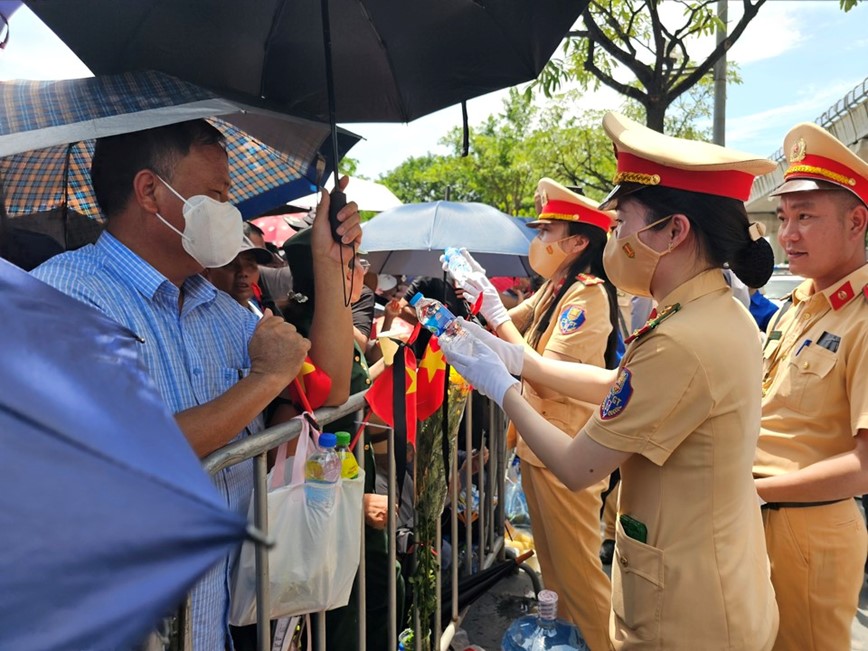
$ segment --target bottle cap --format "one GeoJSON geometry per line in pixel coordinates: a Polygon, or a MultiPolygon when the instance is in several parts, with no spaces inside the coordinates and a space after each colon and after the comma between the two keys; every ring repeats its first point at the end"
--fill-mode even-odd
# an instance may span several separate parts
{"type": "Polygon", "coordinates": [[[351,440],[351,436],[349,432],[343,431],[339,431],[335,433],[337,445],[346,447],[350,445],[351,440]]]}
{"type": "Polygon", "coordinates": [[[549,590],[543,590],[538,593],[539,616],[544,619],[552,620],[556,619],[558,596],[556,592],[549,590]]]}
{"type": "Polygon", "coordinates": [[[410,306],[415,306],[418,301],[424,298],[423,294],[417,292],[409,301],[410,306]]]}
{"type": "Polygon", "coordinates": [[[323,432],[325,433],[320,434],[318,441],[318,446],[321,448],[334,448],[336,445],[336,438],[335,434],[331,433],[327,433],[323,432]]]}

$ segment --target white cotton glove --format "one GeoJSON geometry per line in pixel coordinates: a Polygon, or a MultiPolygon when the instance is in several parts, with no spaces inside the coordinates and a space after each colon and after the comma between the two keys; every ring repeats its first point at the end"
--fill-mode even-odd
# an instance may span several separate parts
{"type": "Polygon", "coordinates": [[[501,339],[475,323],[467,321],[459,317],[461,327],[480,344],[484,345],[493,351],[503,363],[510,375],[522,375],[525,347],[523,343],[514,344],[501,339]]]}
{"type": "Polygon", "coordinates": [[[481,393],[489,397],[502,407],[504,397],[508,389],[520,383],[512,376],[496,354],[488,347],[479,343],[475,338],[465,333],[456,337],[442,338],[438,341],[447,361],[456,369],[458,373],[474,386],[481,393]]]}
{"type": "MultiPolygon", "coordinates": [[[[472,256],[465,248],[461,248],[459,251],[472,270],[471,274],[466,278],[456,278],[450,274],[450,278],[462,288],[468,301],[472,305],[477,301],[479,296],[483,296],[480,312],[490,326],[495,329],[510,319],[506,309],[502,303],[498,291],[487,278],[485,270],[472,256]]],[[[443,271],[449,271],[445,256],[440,255],[443,271]]]]}

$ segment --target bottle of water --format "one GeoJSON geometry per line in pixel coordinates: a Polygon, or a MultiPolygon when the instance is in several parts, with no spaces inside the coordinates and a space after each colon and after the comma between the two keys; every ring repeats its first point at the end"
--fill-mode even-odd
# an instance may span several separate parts
{"type": "Polygon", "coordinates": [[[501,647],[502,651],[542,651],[546,650],[569,651],[591,651],[575,626],[561,619],[556,619],[558,594],[549,590],[543,590],[538,595],[539,611],[538,615],[527,615],[514,620],[503,637],[501,647]]]}
{"type": "Polygon", "coordinates": [[[409,304],[414,307],[418,318],[422,326],[438,337],[444,339],[462,337],[468,339],[464,334],[451,311],[439,301],[424,297],[421,293],[417,293],[410,299],[409,304]]]}
{"type": "Polygon", "coordinates": [[[463,286],[464,282],[473,271],[472,267],[461,253],[459,249],[454,247],[447,247],[444,252],[444,258],[450,275],[457,284],[463,286]]]}
{"type": "Polygon", "coordinates": [[[345,431],[340,431],[335,434],[337,441],[336,451],[342,463],[342,470],[341,475],[343,479],[354,479],[358,477],[359,473],[359,466],[355,456],[349,448],[351,437],[350,433],[345,431]]]}
{"type": "Polygon", "coordinates": [[[335,450],[336,442],[336,436],[332,433],[322,433],[319,437],[318,450],[305,463],[305,493],[307,504],[312,507],[330,510],[334,503],[337,484],[340,480],[342,467],[340,458],[335,450]]]}

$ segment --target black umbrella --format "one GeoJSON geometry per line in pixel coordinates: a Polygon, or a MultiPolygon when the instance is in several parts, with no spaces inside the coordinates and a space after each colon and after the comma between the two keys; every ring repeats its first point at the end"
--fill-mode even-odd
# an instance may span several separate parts
{"type": "MultiPolygon", "coordinates": [[[[510,575],[525,561],[533,555],[534,551],[528,551],[515,558],[507,558],[495,562],[487,568],[473,574],[458,578],[458,610],[463,610],[472,604],[500,581],[510,575]]],[[[444,604],[451,602],[452,586],[451,580],[444,582],[441,589],[441,599],[444,604]]],[[[446,626],[452,617],[449,609],[444,608],[441,615],[441,625],[446,626]]]]}
{"type": "MultiPolygon", "coordinates": [[[[336,117],[341,122],[406,122],[461,101],[535,78],[586,5],[588,0],[333,0],[329,1],[336,117]]],[[[321,5],[311,0],[24,0],[29,7],[98,75],[149,69],[160,70],[235,99],[274,106],[294,114],[324,120],[329,118],[321,5]]]]}
{"type": "MultiPolygon", "coordinates": [[[[405,122],[474,97],[535,78],[589,0],[433,0],[410,2],[379,0],[321,0],[320,6],[309,0],[152,0],[28,0],[24,1],[97,75],[154,68],[234,98],[295,114],[336,122],[396,121],[405,122]]],[[[333,228],[337,223],[334,215],[345,200],[342,196],[332,202],[333,228]]]]}

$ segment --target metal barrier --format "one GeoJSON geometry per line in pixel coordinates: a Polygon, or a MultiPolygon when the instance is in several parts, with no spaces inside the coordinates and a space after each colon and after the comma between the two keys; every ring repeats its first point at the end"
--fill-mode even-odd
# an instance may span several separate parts
{"type": "MultiPolygon", "coordinates": [[[[481,457],[477,482],[479,491],[478,526],[479,572],[504,558],[504,493],[506,464],[505,423],[503,412],[491,401],[487,401],[487,414],[481,434],[480,449],[490,446],[487,462],[481,457]]],[[[254,526],[268,535],[266,475],[268,451],[298,436],[301,425],[296,421],[288,421],[218,449],[203,460],[203,468],[212,475],[227,467],[254,458],[254,526]]],[[[436,592],[439,596],[435,617],[432,648],[447,651],[467,609],[459,609],[458,579],[459,575],[458,513],[459,485],[457,448],[452,446],[449,479],[451,487],[451,558],[452,586],[450,623],[441,631],[442,600],[441,584],[442,566],[436,576],[436,592]]],[[[257,626],[259,651],[270,651],[271,645],[268,552],[264,545],[258,545],[256,553],[257,591],[257,626]]],[[[471,395],[465,406],[465,486],[466,494],[465,559],[462,575],[471,575],[473,557],[473,526],[472,507],[473,466],[472,462],[473,420],[471,395]]],[[[396,480],[393,430],[389,429],[388,441],[388,510],[389,566],[396,567],[396,480]]],[[[319,409],[315,413],[318,424],[323,425],[365,408],[364,392],[352,395],[343,405],[319,409]]],[[[365,651],[365,623],[366,617],[364,536],[362,536],[359,572],[359,650],[365,651]]],[[[398,648],[396,581],[395,573],[391,571],[389,585],[389,642],[391,651],[398,648]]],[[[318,632],[317,648],[324,651],[326,638],[324,612],[315,617],[318,632]]],[[[192,650],[192,632],[189,624],[182,627],[179,648],[186,651],[192,650]]],[[[421,649],[421,623],[414,622],[416,649],[421,649]]],[[[441,528],[438,521],[435,550],[441,559],[441,528]]],[[[363,466],[364,444],[356,447],[357,458],[363,466]]],[[[184,611],[189,609],[189,599],[184,611]]]]}

